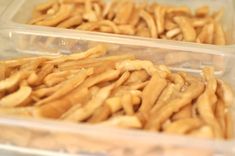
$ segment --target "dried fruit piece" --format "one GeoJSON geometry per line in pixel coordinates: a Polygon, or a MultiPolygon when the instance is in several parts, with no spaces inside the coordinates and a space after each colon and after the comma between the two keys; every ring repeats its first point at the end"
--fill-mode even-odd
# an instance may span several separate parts
{"type": "Polygon", "coordinates": [[[27,86],[23,86],[21,87],[15,92],[11,94],[6,96],[0,100],[0,106],[5,107],[12,107],[21,106],[22,103],[28,99],[32,92],[32,88],[27,86]]]}

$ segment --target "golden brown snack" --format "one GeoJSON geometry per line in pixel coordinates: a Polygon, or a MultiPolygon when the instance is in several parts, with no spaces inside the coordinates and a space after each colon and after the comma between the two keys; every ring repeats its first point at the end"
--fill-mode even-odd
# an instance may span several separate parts
{"type": "MultiPolygon", "coordinates": [[[[230,113],[233,100],[233,93],[230,87],[223,81],[215,78],[212,68],[205,68],[203,71],[203,77],[198,77],[182,72],[171,71],[166,65],[155,65],[150,61],[136,59],[133,55],[104,56],[108,53],[104,47],[99,45],[84,52],[52,57],[38,57],[1,61],[2,69],[2,78],[0,82],[0,91],[1,95],[0,104],[0,115],[5,116],[15,116],[31,118],[46,118],[81,123],[96,124],[126,128],[154,130],[161,132],[166,132],[176,134],[195,136],[205,138],[220,138],[228,139],[232,137],[232,121],[230,113]]],[[[53,141],[51,148],[61,148],[62,144],[55,145],[53,141]]],[[[45,139],[35,139],[42,143],[50,138],[45,136],[45,139]]],[[[34,140],[32,144],[40,147],[34,140]]],[[[185,13],[181,9],[180,13],[185,13]]]]}
{"type": "Polygon", "coordinates": [[[223,16],[223,8],[212,13],[209,6],[201,6],[193,10],[186,6],[176,6],[164,4],[160,4],[144,1],[144,2],[133,0],[114,0],[110,1],[100,0],[48,0],[48,1],[37,5],[32,12],[32,17],[28,23],[35,25],[41,25],[61,28],[76,29],[88,31],[96,31],[108,33],[120,34],[163,39],[169,39],[179,41],[185,41],[221,45],[227,44],[226,37],[222,25],[221,19],[223,16]],[[212,29],[206,27],[210,23],[216,23],[214,27],[215,34],[212,33],[212,29]],[[206,30],[210,31],[207,34],[206,30]],[[203,27],[205,31],[202,31],[203,27]]]}

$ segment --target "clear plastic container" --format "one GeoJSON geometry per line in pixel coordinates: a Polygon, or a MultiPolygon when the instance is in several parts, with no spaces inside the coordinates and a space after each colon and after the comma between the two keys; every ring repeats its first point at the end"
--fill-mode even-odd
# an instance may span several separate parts
{"type": "MultiPolygon", "coordinates": [[[[227,140],[207,140],[188,137],[136,130],[130,130],[114,128],[96,125],[69,123],[47,120],[28,119],[0,116],[0,151],[4,151],[11,153],[26,155],[57,156],[57,155],[66,156],[82,155],[115,156],[129,155],[136,156],[153,156],[162,155],[166,156],[179,155],[183,156],[194,155],[210,156],[217,155],[231,156],[235,155],[235,139],[227,140]]],[[[170,66],[172,70],[186,71],[196,74],[205,66],[214,66],[216,70],[216,75],[229,83],[235,89],[235,68],[234,68],[235,55],[226,51],[219,51],[215,49],[203,49],[191,46],[185,47],[165,43],[145,42],[142,40],[119,40],[102,37],[100,38],[95,38],[85,34],[80,34],[79,38],[75,39],[75,35],[70,38],[62,33],[53,35],[55,33],[46,34],[41,31],[40,39],[43,40],[50,38],[50,40],[55,40],[54,48],[58,50],[57,52],[62,52],[66,53],[67,43],[74,43],[72,50],[74,52],[81,51],[99,44],[105,44],[108,48],[108,55],[116,54],[129,53],[135,54],[137,58],[150,60],[159,64],[166,64],[170,66]]],[[[1,53],[0,58],[5,59],[35,55],[56,54],[58,53],[45,53],[46,49],[42,50],[32,49],[34,54],[19,50],[15,44],[11,44],[12,38],[5,38],[8,45],[1,53]]],[[[0,31],[4,34],[13,35],[15,40],[17,36],[22,37],[28,37],[30,34],[25,34],[23,28],[21,34],[9,33],[9,29],[0,31]]],[[[234,104],[231,110],[233,114],[233,123],[235,126],[235,109],[234,104]]],[[[11,32],[15,32],[12,28],[11,32]]]]}
{"type": "MultiPolygon", "coordinates": [[[[4,45],[1,49],[0,59],[5,59],[35,55],[56,55],[64,52],[64,54],[81,51],[98,44],[106,44],[109,50],[109,54],[134,53],[139,59],[147,59],[159,64],[167,64],[173,70],[190,72],[198,75],[204,66],[214,66],[217,76],[228,82],[235,89],[235,70],[234,66],[235,58],[233,46],[235,42],[233,19],[234,11],[232,0],[196,0],[192,1],[186,0],[177,1],[170,0],[164,1],[164,3],[171,3],[179,5],[185,4],[193,8],[202,5],[207,4],[214,9],[225,7],[225,11],[224,26],[231,37],[230,41],[231,45],[224,46],[202,45],[194,43],[190,43],[125,36],[92,32],[87,32],[29,25],[24,24],[30,17],[33,5],[41,1],[31,0],[13,0],[11,4],[2,17],[2,21],[0,35],[4,37],[4,45]]],[[[207,140],[188,137],[133,130],[127,130],[96,125],[78,124],[67,123],[55,121],[17,118],[0,116],[0,153],[16,155],[55,156],[59,155],[64,156],[84,155],[113,156],[131,155],[134,156],[153,156],[162,155],[166,156],[179,155],[183,156],[194,155],[210,156],[215,155],[220,155],[231,156],[235,155],[235,139],[225,141],[221,140],[207,140]]],[[[235,108],[234,104],[232,108],[233,118],[233,125],[235,125],[235,108]]],[[[157,2],[163,2],[162,0],[157,2]]]]}
{"type": "Polygon", "coordinates": [[[224,7],[224,15],[222,19],[222,24],[226,34],[228,45],[222,46],[195,43],[160,39],[155,39],[140,37],[113,34],[96,32],[92,32],[75,30],[71,30],[58,28],[38,26],[25,24],[31,17],[34,6],[46,0],[13,0],[2,16],[1,25],[2,29],[8,29],[11,34],[9,37],[11,38],[13,43],[19,50],[30,51],[36,49],[42,51],[48,51],[55,52],[58,50],[53,46],[54,42],[53,39],[43,40],[37,35],[50,36],[59,36],[62,34],[74,39],[80,39],[83,35],[90,36],[94,39],[99,38],[109,38],[110,42],[114,40],[124,44],[130,40],[137,41],[141,45],[164,44],[169,44],[173,46],[186,47],[194,47],[208,49],[214,49],[226,51],[232,51],[235,45],[235,26],[234,1],[232,0],[179,0],[157,0],[158,3],[166,4],[170,4],[178,6],[184,5],[194,10],[196,8],[201,6],[208,5],[212,11],[216,11],[224,7]],[[22,36],[21,33],[26,34],[30,34],[30,36],[22,36]],[[37,44],[40,43],[40,45],[37,44]]]}

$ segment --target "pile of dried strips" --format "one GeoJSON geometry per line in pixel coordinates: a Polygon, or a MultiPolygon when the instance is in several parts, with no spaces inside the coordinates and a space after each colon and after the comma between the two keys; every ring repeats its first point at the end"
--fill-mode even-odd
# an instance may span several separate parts
{"type": "Polygon", "coordinates": [[[48,118],[79,123],[83,122],[88,123],[147,130],[209,138],[222,138],[226,139],[232,137],[232,124],[230,112],[231,103],[233,102],[233,95],[229,86],[221,80],[214,77],[213,72],[213,68],[208,67],[203,70],[203,77],[198,77],[182,72],[173,72],[163,65],[155,65],[151,62],[146,60],[138,60],[132,55],[104,56],[107,52],[104,46],[99,45],[84,52],[50,57],[47,56],[24,58],[13,60],[0,61],[0,91],[1,95],[0,104],[0,114],[37,118],[48,118]]]}
{"type": "Polygon", "coordinates": [[[133,0],[113,0],[106,3],[102,0],[49,0],[47,2],[37,5],[33,11],[32,18],[29,22],[30,24],[75,29],[90,31],[96,31],[108,33],[131,35],[146,37],[176,40],[219,45],[225,45],[226,43],[225,34],[220,23],[221,18],[223,15],[223,9],[220,10],[211,14],[208,6],[203,6],[195,10],[195,13],[186,6],[178,6],[162,5],[155,3],[140,2],[138,3],[133,0]]]}

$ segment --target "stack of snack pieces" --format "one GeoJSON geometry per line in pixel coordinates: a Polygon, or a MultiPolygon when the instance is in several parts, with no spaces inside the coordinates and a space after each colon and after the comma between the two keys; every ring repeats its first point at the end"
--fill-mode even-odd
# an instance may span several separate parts
{"type": "Polygon", "coordinates": [[[54,27],[74,29],[90,31],[95,31],[109,33],[130,35],[155,38],[202,43],[220,45],[226,45],[226,37],[220,22],[223,15],[223,9],[220,10],[211,14],[208,6],[203,6],[195,10],[195,13],[186,6],[173,6],[154,3],[142,2],[137,3],[136,1],[130,0],[113,0],[105,3],[103,0],[48,0],[50,1],[37,5],[33,11],[32,18],[29,22],[29,24],[44,26],[50,26],[54,27]]]}
{"type": "Polygon", "coordinates": [[[137,59],[131,54],[108,56],[104,56],[108,53],[106,49],[102,44],[81,53],[76,53],[69,55],[33,57],[2,61],[0,63],[0,91],[1,95],[0,104],[0,114],[5,115],[38,118],[47,118],[78,123],[86,123],[120,127],[125,128],[150,130],[153,131],[193,136],[206,138],[227,139],[232,137],[232,124],[230,112],[230,108],[233,101],[233,95],[229,86],[222,80],[215,78],[213,68],[208,67],[204,68],[202,77],[197,77],[185,72],[172,72],[166,65],[154,65],[151,61],[137,59]]]}

